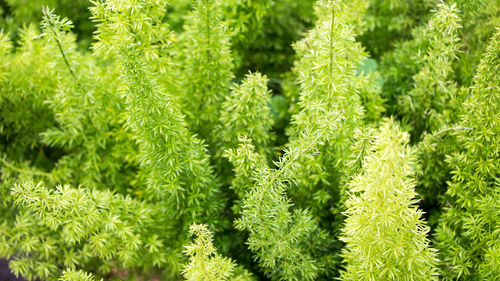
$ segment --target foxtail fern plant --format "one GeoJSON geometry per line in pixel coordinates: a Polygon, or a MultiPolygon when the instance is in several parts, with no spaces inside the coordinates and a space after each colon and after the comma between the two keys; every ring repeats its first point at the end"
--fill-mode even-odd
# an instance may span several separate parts
{"type": "Polygon", "coordinates": [[[245,78],[241,85],[233,87],[231,93],[226,99],[222,105],[219,129],[220,140],[224,149],[235,148],[239,145],[239,138],[246,137],[252,140],[258,151],[265,154],[269,150],[272,121],[269,105],[271,98],[270,92],[267,87],[268,80],[267,77],[259,73],[249,73],[245,78]]]}
{"type": "Polygon", "coordinates": [[[63,272],[63,273],[59,279],[59,281],[96,281],[95,277],[91,274],[81,270],[68,269],[63,272]]]}
{"type": "Polygon", "coordinates": [[[488,44],[488,41],[494,33],[500,22],[500,8],[496,0],[458,0],[454,1],[461,12],[462,23],[463,27],[461,32],[461,36],[462,45],[457,59],[454,64],[454,75],[456,80],[465,87],[469,87],[471,84],[482,56],[488,44]]]}
{"type": "Polygon", "coordinates": [[[274,281],[381,280],[493,280],[498,279],[499,244],[498,177],[499,32],[486,44],[500,24],[499,0],[127,0],[0,0],[0,259],[6,261],[12,273],[27,280],[168,280],[270,280],[274,281]]]}
{"type": "MultiPolygon", "coordinates": [[[[419,191],[423,199],[423,203],[426,207],[435,209],[436,202],[445,189],[445,182],[449,173],[444,160],[445,151],[451,144],[442,138],[447,136],[446,131],[456,120],[456,113],[461,101],[461,91],[457,88],[457,84],[453,78],[453,64],[456,59],[460,45],[459,33],[461,29],[461,23],[460,14],[455,4],[449,5],[439,3],[427,25],[422,31],[421,38],[413,41],[414,46],[418,46],[418,40],[423,40],[423,56],[415,61],[420,69],[412,78],[412,89],[398,96],[398,113],[409,126],[413,142],[425,139],[419,146],[418,153],[421,171],[418,171],[419,191]]],[[[430,214],[434,215],[434,210],[429,210],[430,214]]]]}
{"type": "Polygon", "coordinates": [[[140,148],[140,163],[147,175],[148,190],[152,196],[165,202],[167,207],[178,212],[185,209],[187,213],[183,216],[186,226],[196,218],[206,220],[220,208],[220,202],[217,198],[218,188],[204,144],[188,130],[179,106],[171,96],[158,86],[154,75],[146,66],[147,59],[159,54],[158,47],[152,43],[163,39],[153,37],[166,33],[159,18],[148,18],[143,14],[154,14],[161,15],[160,2],[151,0],[145,0],[137,6],[112,1],[96,3],[93,13],[100,24],[98,25],[101,42],[98,48],[102,48],[101,44],[115,44],[116,53],[122,65],[121,79],[125,86],[124,93],[127,107],[126,124],[132,131],[140,148]]]}
{"type": "Polygon", "coordinates": [[[233,76],[232,72],[233,66],[230,48],[230,37],[229,32],[222,20],[222,12],[220,2],[212,0],[203,0],[196,3],[195,11],[188,19],[185,32],[181,38],[185,53],[184,80],[183,87],[186,92],[182,96],[186,117],[191,129],[212,145],[217,141],[215,130],[220,117],[221,104],[229,92],[233,76]]]}
{"type": "Polygon", "coordinates": [[[383,57],[382,72],[388,78],[383,88],[389,103],[397,105],[390,109],[392,113],[399,114],[411,125],[412,141],[419,140],[422,133],[427,130],[432,131],[440,128],[439,124],[432,124],[432,115],[442,114],[456,90],[451,74],[453,61],[456,57],[459,46],[458,37],[461,22],[456,5],[447,5],[441,2],[437,6],[427,24],[416,27],[412,31],[412,40],[398,43],[393,51],[383,57]],[[403,62],[396,65],[396,61],[403,62]],[[431,89],[433,94],[427,92],[431,89]],[[406,115],[411,113],[411,118],[406,115]]]}
{"type": "Polygon", "coordinates": [[[184,278],[189,281],[213,281],[232,280],[236,281],[253,280],[252,276],[244,270],[236,268],[236,265],[228,258],[224,258],[217,254],[213,244],[213,239],[212,234],[206,225],[197,225],[195,224],[190,226],[190,234],[196,237],[194,242],[186,247],[185,254],[190,257],[190,261],[185,267],[183,271],[184,278]]]}
{"type": "Polygon", "coordinates": [[[66,19],[62,19],[44,7],[44,18],[42,22],[43,36],[50,48],[50,55],[60,58],[55,63],[53,72],[58,74],[57,81],[60,85],[52,98],[47,101],[54,114],[57,125],[48,129],[42,133],[42,142],[52,147],[57,147],[65,150],[65,155],[58,160],[53,173],[57,180],[87,186],[106,188],[110,185],[118,185],[127,186],[128,179],[132,177],[130,173],[135,163],[126,160],[134,153],[135,148],[123,129],[123,122],[119,115],[124,105],[117,88],[111,81],[119,78],[119,71],[114,66],[103,66],[100,70],[93,71],[92,67],[96,63],[93,58],[83,56],[77,51],[73,36],[69,31],[73,25],[66,19]],[[103,78],[101,71],[105,71],[109,74],[103,78]]]}
{"type": "Polygon", "coordinates": [[[365,57],[361,45],[356,42],[352,30],[356,27],[351,15],[360,13],[356,7],[346,1],[319,1],[317,7],[318,19],[315,26],[304,40],[300,41],[296,46],[299,57],[294,70],[300,87],[299,91],[300,95],[298,103],[300,111],[292,117],[292,124],[289,133],[292,145],[299,139],[301,131],[320,130],[323,120],[317,116],[331,109],[342,111],[342,119],[337,130],[329,133],[321,146],[318,157],[299,163],[305,168],[298,171],[297,182],[299,187],[291,192],[298,198],[317,215],[319,210],[324,214],[320,216],[328,216],[328,206],[334,205],[333,201],[337,200],[341,190],[342,183],[349,174],[347,163],[350,156],[353,133],[356,128],[364,126],[364,110],[359,93],[364,90],[359,86],[373,87],[372,83],[363,83],[365,74],[356,75],[356,70],[360,63],[365,57]]]}
{"type": "Polygon", "coordinates": [[[499,205],[500,197],[498,175],[500,168],[499,162],[500,132],[500,120],[498,115],[500,102],[500,87],[498,71],[500,64],[500,31],[497,30],[481,61],[476,76],[461,110],[459,125],[465,127],[473,128],[473,130],[458,130],[454,132],[457,140],[456,150],[448,156],[447,161],[452,169],[452,177],[448,190],[444,210],[435,237],[440,254],[443,276],[448,280],[493,280],[499,276],[498,262],[500,258],[500,227],[499,205]]]}
{"type": "Polygon", "coordinates": [[[252,182],[245,184],[248,189],[242,201],[241,217],[236,222],[236,229],[249,231],[249,248],[255,252],[259,264],[273,279],[292,280],[314,280],[322,269],[319,262],[312,256],[317,250],[317,243],[323,234],[319,230],[307,211],[298,209],[292,212],[286,194],[287,183],[296,180],[297,169],[301,169],[300,161],[314,158],[320,144],[324,142],[328,134],[334,130],[339,121],[340,112],[324,111],[320,107],[314,116],[323,120],[321,128],[316,130],[310,128],[302,132],[298,140],[286,150],[284,155],[277,164],[277,169],[270,169],[259,155],[253,150],[253,146],[249,142],[243,143],[238,149],[227,152],[232,163],[241,174],[236,174],[236,178],[246,177],[235,182],[244,183],[245,179],[252,182]],[[250,159],[260,161],[255,165],[246,167],[254,170],[248,171],[236,165],[246,163],[240,159],[250,159]]]}
{"type": "Polygon", "coordinates": [[[19,31],[19,40],[12,42],[6,33],[0,32],[0,120],[0,128],[2,153],[2,158],[9,158],[16,161],[23,161],[30,160],[36,163],[44,148],[38,135],[54,125],[54,115],[45,102],[49,98],[55,95],[58,86],[57,79],[52,67],[53,63],[50,54],[50,50],[46,40],[40,39],[40,33],[34,25],[27,25],[19,31]]]}
{"type": "MultiPolygon", "coordinates": [[[[56,280],[60,274],[60,268],[79,266],[104,274],[109,273],[112,268],[135,268],[149,271],[158,266],[165,266],[170,257],[165,255],[167,237],[160,237],[158,233],[164,233],[168,217],[160,214],[162,210],[152,205],[131,198],[113,194],[109,191],[92,191],[82,188],[72,188],[68,186],[57,186],[55,190],[47,188],[41,183],[30,181],[16,185],[12,190],[12,202],[17,206],[19,211],[13,224],[2,230],[2,256],[12,258],[10,265],[14,273],[30,280],[56,280]]],[[[168,261],[173,264],[176,260],[168,261]]]]}
{"type": "Polygon", "coordinates": [[[453,114],[451,111],[455,110],[453,103],[457,91],[455,83],[451,78],[452,70],[452,65],[460,46],[459,42],[458,33],[460,29],[460,18],[455,5],[448,5],[441,3],[430,20],[423,34],[428,46],[422,59],[421,63],[422,65],[418,73],[413,76],[413,89],[399,96],[400,109],[412,128],[411,133],[413,139],[419,139],[423,132],[430,132],[439,129],[450,119],[447,115],[453,114]]]}
{"type": "Polygon", "coordinates": [[[391,120],[387,120],[381,125],[372,149],[365,158],[365,164],[362,172],[353,178],[349,185],[349,198],[346,202],[347,209],[345,213],[347,217],[343,229],[341,238],[346,244],[342,254],[347,267],[341,276],[343,280],[437,280],[437,264],[436,251],[429,247],[429,240],[426,236],[430,229],[422,219],[422,212],[417,207],[413,166],[415,162],[414,149],[408,146],[409,137],[407,133],[401,131],[391,120]]]}

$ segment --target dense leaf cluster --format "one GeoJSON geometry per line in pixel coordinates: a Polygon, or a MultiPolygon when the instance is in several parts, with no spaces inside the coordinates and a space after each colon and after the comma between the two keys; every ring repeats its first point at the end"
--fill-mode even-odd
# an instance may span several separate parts
{"type": "Polygon", "coordinates": [[[500,275],[500,154],[500,2],[496,0],[300,0],[94,0],[90,1],[0,0],[0,258],[7,259],[12,273],[28,280],[92,281],[97,280],[395,280],[497,280],[500,275]]]}

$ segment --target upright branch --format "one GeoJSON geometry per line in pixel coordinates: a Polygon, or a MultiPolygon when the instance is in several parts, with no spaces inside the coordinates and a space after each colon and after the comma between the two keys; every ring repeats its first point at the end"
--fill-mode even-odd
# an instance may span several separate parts
{"type": "Polygon", "coordinates": [[[413,89],[407,93],[403,93],[399,98],[399,101],[402,113],[412,126],[412,139],[419,140],[423,132],[430,132],[439,129],[448,122],[455,122],[452,118],[457,106],[456,96],[457,92],[455,83],[451,78],[453,71],[453,63],[457,56],[457,53],[460,46],[458,34],[461,28],[459,15],[455,4],[449,6],[441,2],[423,32],[424,40],[427,40],[428,46],[422,59],[422,65],[419,72],[413,76],[413,89]]]}
{"type": "Polygon", "coordinates": [[[349,198],[346,202],[346,219],[341,238],[346,244],[342,254],[346,265],[345,270],[341,275],[343,280],[437,280],[437,264],[436,251],[429,247],[429,240],[426,236],[430,229],[422,219],[422,213],[417,206],[416,193],[414,189],[413,166],[415,161],[414,150],[407,145],[409,140],[408,134],[401,131],[391,120],[387,120],[381,125],[372,149],[366,157],[365,164],[362,172],[353,178],[349,185],[349,198]]]}
{"type": "Polygon", "coordinates": [[[70,31],[73,26],[71,21],[67,19],[62,19],[62,20],[46,7],[42,5],[42,9],[44,16],[42,23],[42,27],[47,30],[51,34],[47,34],[51,39],[55,41],[62,58],[69,72],[74,79],[77,80],[77,78],[70,64],[63,48],[61,40],[60,41],[61,34],[63,34],[70,31]]]}
{"type": "Polygon", "coordinates": [[[221,109],[220,105],[228,94],[231,86],[233,63],[230,48],[230,34],[222,19],[222,9],[219,1],[211,0],[200,0],[196,3],[194,12],[187,19],[186,31],[181,38],[184,60],[183,94],[181,98],[184,106],[187,121],[191,129],[197,133],[211,145],[215,144],[218,140],[213,131],[219,123],[221,109]]]}
{"type": "Polygon", "coordinates": [[[140,148],[140,163],[147,175],[148,189],[155,198],[165,202],[165,207],[176,212],[187,212],[181,217],[186,227],[196,219],[208,222],[222,205],[217,197],[218,189],[204,144],[188,130],[179,106],[171,96],[158,86],[155,76],[146,65],[147,60],[146,55],[158,54],[155,42],[163,39],[154,37],[165,33],[161,17],[158,0],[141,0],[141,5],[124,4],[120,1],[97,2],[93,12],[99,25],[98,36],[102,43],[112,44],[122,65],[121,79],[124,85],[123,93],[127,104],[126,117],[126,126],[131,129],[140,148]]]}
{"type": "Polygon", "coordinates": [[[340,120],[340,112],[323,111],[321,115],[317,111],[315,116],[322,119],[322,130],[309,130],[303,131],[295,144],[286,149],[285,154],[276,165],[277,169],[270,169],[258,154],[253,151],[253,146],[249,144],[250,141],[245,142],[236,150],[232,150],[228,153],[237,173],[234,183],[244,185],[235,188],[242,194],[247,189],[241,204],[241,217],[236,222],[236,229],[245,230],[249,232],[248,244],[250,249],[254,252],[259,264],[272,279],[291,280],[315,280],[324,269],[315,256],[324,236],[308,212],[300,209],[290,210],[292,205],[286,195],[287,185],[296,180],[297,169],[301,167],[298,163],[306,159],[313,159],[318,152],[318,148],[325,140],[328,133],[336,129],[340,120]],[[244,159],[254,160],[255,165],[246,165],[244,159]]]}
{"type": "Polygon", "coordinates": [[[271,95],[267,87],[268,80],[266,76],[259,73],[251,73],[246,75],[241,85],[233,87],[231,93],[226,99],[222,105],[219,130],[219,134],[224,149],[234,148],[238,146],[239,138],[244,137],[250,138],[259,152],[265,152],[269,149],[272,120],[269,106],[271,95]]]}
{"type": "Polygon", "coordinates": [[[126,148],[134,143],[124,136],[123,121],[120,114],[124,105],[116,85],[111,82],[118,80],[118,69],[112,65],[100,65],[96,68],[96,63],[90,56],[86,56],[77,51],[76,37],[70,31],[72,25],[70,21],[56,16],[49,8],[44,8],[44,18],[42,22],[42,37],[51,51],[52,56],[58,58],[52,67],[57,76],[58,88],[55,94],[45,101],[55,116],[56,125],[49,128],[41,134],[43,143],[51,147],[67,150],[66,154],[59,158],[55,168],[51,173],[60,182],[79,184],[99,188],[107,188],[111,185],[125,185],[127,175],[126,168],[130,163],[124,159],[135,153],[126,148]]]}
{"type": "Polygon", "coordinates": [[[499,181],[500,161],[500,117],[498,113],[500,109],[500,30],[497,29],[483,57],[460,114],[459,127],[476,128],[472,130],[457,130],[453,132],[457,140],[457,144],[454,151],[448,155],[447,162],[450,166],[452,177],[447,192],[445,209],[435,236],[437,246],[440,252],[442,275],[447,280],[455,280],[459,278],[474,280],[493,280],[499,276],[500,272],[498,261],[500,257],[500,212],[499,208],[500,196],[499,181]]]}
{"type": "Polygon", "coordinates": [[[355,41],[353,29],[357,26],[352,17],[359,12],[354,2],[322,0],[317,3],[316,9],[318,16],[315,26],[304,39],[296,44],[296,48],[299,58],[294,69],[300,88],[299,105],[300,111],[292,117],[292,123],[288,132],[290,139],[290,147],[294,146],[299,141],[301,132],[323,130],[325,120],[321,116],[328,110],[342,111],[342,118],[338,128],[334,131],[325,132],[324,142],[321,146],[318,157],[297,162],[303,169],[297,169],[297,181],[298,187],[290,191],[292,195],[296,199],[298,204],[306,206],[312,210],[314,214],[323,218],[329,217],[333,214],[328,209],[336,205],[341,205],[339,198],[343,193],[343,185],[352,173],[349,164],[353,152],[351,148],[355,129],[364,126],[364,108],[362,104],[360,94],[371,91],[365,91],[373,86],[362,73],[358,76],[357,71],[361,62],[366,56],[360,44],[355,41]]]}

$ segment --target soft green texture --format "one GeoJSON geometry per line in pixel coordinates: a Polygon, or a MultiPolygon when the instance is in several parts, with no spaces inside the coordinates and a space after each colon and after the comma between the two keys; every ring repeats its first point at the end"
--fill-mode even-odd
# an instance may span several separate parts
{"type": "Polygon", "coordinates": [[[304,280],[496,280],[500,256],[499,217],[499,52],[500,0],[91,0],[0,0],[0,258],[8,260],[12,273],[28,280],[269,280],[273,281],[304,280]]]}
{"type": "Polygon", "coordinates": [[[185,253],[189,258],[189,263],[184,266],[183,275],[187,281],[221,281],[225,280],[244,281],[254,280],[252,276],[246,271],[236,267],[236,265],[228,258],[221,257],[216,251],[213,245],[213,235],[208,229],[206,225],[198,225],[194,224],[190,226],[190,234],[195,237],[195,241],[192,243],[186,246],[185,253]]]}
{"type": "Polygon", "coordinates": [[[446,195],[447,204],[440,219],[440,223],[435,236],[442,263],[443,276],[448,280],[493,280],[499,276],[498,262],[500,258],[500,210],[499,206],[500,198],[499,180],[500,124],[499,110],[500,102],[500,82],[499,78],[500,60],[500,32],[497,28],[497,32],[493,37],[482,59],[472,85],[469,89],[458,122],[460,126],[472,128],[472,130],[458,130],[454,132],[457,140],[457,145],[454,151],[447,156],[447,162],[450,166],[452,177],[446,195]]]}
{"type": "Polygon", "coordinates": [[[64,271],[62,275],[59,279],[61,281],[94,281],[96,280],[92,274],[79,270],[77,271],[73,269],[68,269],[64,271]]]}
{"type": "Polygon", "coordinates": [[[381,125],[374,141],[373,146],[366,155],[363,171],[352,179],[349,185],[349,198],[346,202],[346,218],[342,233],[341,240],[346,243],[342,255],[346,264],[346,271],[342,273],[342,280],[437,280],[437,266],[436,250],[429,247],[429,240],[426,236],[430,229],[421,218],[423,212],[417,208],[414,174],[415,150],[408,146],[409,138],[408,134],[400,130],[392,120],[386,120],[381,125]]]}

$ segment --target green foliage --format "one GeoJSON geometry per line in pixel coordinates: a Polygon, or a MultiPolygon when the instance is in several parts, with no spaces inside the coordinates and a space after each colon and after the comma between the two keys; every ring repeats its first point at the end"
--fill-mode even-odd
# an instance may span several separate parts
{"type": "Polygon", "coordinates": [[[220,138],[225,148],[234,148],[238,146],[240,137],[247,137],[252,140],[257,150],[263,153],[267,151],[270,144],[270,130],[273,122],[270,111],[269,105],[271,98],[267,85],[268,79],[259,73],[250,73],[245,78],[241,85],[233,87],[231,94],[226,99],[222,105],[222,110],[220,120],[220,138]]]}
{"type": "Polygon", "coordinates": [[[78,271],[71,269],[69,269],[64,271],[62,275],[59,279],[61,281],[95,281],[96,279],[89,273],[79,270],[78,271]]]}
{"type": "Polygon", "coordinates": [[[203,143],[189,132],[179,110],[169,97],[154,84],[154,78],[148,75],[142,62],[138,59],[139,53],[132,48],[126,48],[121,52],[123,65],[123,80],[127,86],[125,92],[128,104],[127,111],[127,124],[135,134],[141,151],[140,163],[148,173],[148,189],[156,196],[161,199],[170,198],[174,204],[178,204],[179,210],[185,203],[179,204],[181,197],[196,198],[197,206],[191,206],[186,211],[190,212],[194,219],[200,211],[209,214],[218,205],[212,200],[217,192],[217,188],[203,143]],[[185,191],[186,195],[181,194],[185,191]]]}
{"type": "MultiPolygon", "coordinates": [[[[299,141],[285,152],[285,156],[277,163],[277,169],[273,170],[262,163],[249,168],[256,168],[251,172],[235,165],[246,162],[241,157],[252,159],[260,159],[253,150],[253,146],[248,141],[235,150],[229,151],[229,156],[238,171],[245,171],[241,175],[236,173],[236,178],[241,176],[253,181],[253,185],[247,183],[248,190],[242,202],[241,218],[236,221],[236,229],[249,231],[249,248],[256,253],[259,263],[270,276],[284,280],[313,280],[317,277],[319,269],[317,263],[311,255],[314,244],[308,241],[321,237],[313,237],[319,235],[317,227],[307,211],[299,210],[290,213],[291,205],[285,194],[287,182],[295,180],[296,168],[301,167],[295,164],[301,159],[314,157],[317,144],[324,141],[327,130],[317,131],[304,131],[299,141]]],[[[334,114],[330,113],[324,117],[337,119],[334,114]]],[[[323,122],[329,126],[335,126],[336,122],[329,123],[323,122]]],[[[245,182],[241,178],[238,182],[245,182]]]]}
{"type": "Polygon", "coordinates": [[[344,260],[346,264],[346,271],[342,273],[342,280],[437,280],[437,265],[436,251],[429,247],[429,240],[426,235],[430,228],[421,220],[422,212],[417,207],[416,193],[414,189],[413,168],[415,161],[414,149],[408,146],[409,136],[396,127],[392,120],[388,120],[381,125],[373,146],[366,156],[363,171],[352,179],[349,185],[349,198],[346,203],[347,209],[347,216],[341,239],[346,243],[343,253],[344,260]]]}
{"type": "Polygon", "coordinates": [[[190,257],[190,262],[185,268],[183,272],[184,277],[189,281],[200,280],[228,280],[231,276],[234,266],[229,259],[221,257],[215,253],[215,250],[212,241],[212,235],[205,225],[192,225],[190,228],[191,235],[195,235],[196,239],[194,243],[186,247],[185,254],[190,257]]]}
{"type": "Polygon", "coordinates": [[[114,0],[108,1],[96,0],[92,2],[94,6],[90,8],[97,30],[95,36],[96,42],[91,46],[96,53],[105,57],[110,56],[116,56],[119,52],[123,52],[123,45],[131,44],[135,43],[133,47],[139,51],[143,59],[148,62],[147,66],[160,72],[165,71],[165,65],[169,60],[165,55],[170,45],[170,32],[167,27],[163,22],[166,10],[166,1],[162,0],[150,0],[124,1],[114,0]]]}
{"type": "Polygon", "coordinates": [[[0,19],[0,22],[6,30],[11,31],[13,36],[24,24],[37,24],[42,16],[42,6],[46,6],[54,8],[62,15],[71,19],[75,22],[77,34],[79,38],[79,42],[82,48],[86,48],[90,43],[94,28],[92,23],[88,20],[90,16],[88,9],[89,1],[85,0],[78,0],[74,1],[64,0],[3,0],[0,6],[5,7],[4,14],[5,18],[0,19]]]}
{"type": "Polygon", "coordinates": [[[498,264],[500,244],[499,213],[498,203],[500,199],[498,184],[500,133],[500,120],[498,114],[500,102],[499,81],[498,70],[500,66],[500,32],[497,30],[480,63],[478,70],[461,111],[459,125],[474,129],[456,131],[457,146],[455,151],[447,157],[447,161],[452,171],[452,178],[447,193],[445,210],[441,218],[436,234],[437,245],[441,255],[443,276],[448,280],[493,280],[499,275],[498,264]]]}
{"type": "Polygon", "coordinates": [[[413,89],[406,93],[404,93],[398,97],[403,116],[405,116],[412,127],[412,135],[413,139],[419,139],[422,133],[426,131],[430,132],[439,128],[446,124],[450,118],[446,115],[453,114],[453,112],[448,112],[455,109],[453,102],[456,91],[455,84],[449,77],[452,72],[452,64],[459,46],[457,33],[460,27],[460,19],[457,11],[454,5],[448,6],[444,4],[439,4],[434,16],[430,20],[424,33],[428,46],[422,59],[422,65],[418,73],[413,76],[413,89]]]}
{"type": "Polygon", "coordinates": [[[239,0],[224,0],[224,13],[232,33],[232,47],[236,63],[238,76],[242,76],[249,70],[268,74],[274,83],[280,83],[279,79],[280,73],[289,70],[293,64],[293,58],[294,52],[291,44],[301,38],[314,19],[313,7],[316,1],[312,0],[303,0],[299,1],[289,0],[261,0],[257,1],[239,0]]]}
{"type": "Polygon", "coordinates": [[[364,93],[372,115],[376,119],[383,111],[373,112],[382,106],[374,81],[370,79],[374,72],[365,71],[358,71],[361,63],[366,57],[360,44],[355,41],[353,31],[357,24],[351,17],[363,12],[362,5],[356,2],[340,1],[319,1],[316,8],[318,19],[315,26],[306,37],[296,45],[297,53],[300,58],[295,65],[294,71],[299,87],[298,107],[300,111],[292,117],[292,124],[289,129],[290,145],[300,141],[300,131],[323,131],[324,121],[323,116],[333,110],[341,111],[342,120],[337,130],[329,132],[320,148],[318,157],[311,159],[304,158],[299,164],[304,168],[298,169],[297,182],[299,186],[290,192],[298,203],[312,210],[315,216],[329,218],[330,227],[338,231],[339,218],[331,219],[332,213],[335,208],[341,207],[340,199],[345,181],[352,174],[348,162],[353,157],[352,152],[349,148],[353,143],[354,129],[365,126],[364,117],[364,110],[360,95],[364,93]]]}
{"type": "Polygon", "coordinates": [[[56,81],[59,85],[54,96],[45,101],[55,116],[56,126],[46,129],[41,135],[44,144],[64,150],[65,154],[56,162],[56,170],[52,172],[56,178],[51,181],[61,181],[90,186],[126,185],[128,178],[132,177],[131,170],[135,163],[126,160],[130,154],[134,155],[132,142],[122,137],[128,133],[122,131],[123,121],[117,113],[121,112],[124,104],[119,95],[118,87],[111,82],[119,78],[119,71],[113,66],[104,66],[100,69],[93,70],[94,60],[77,52],[73,36],[69,32],[72,26],[70,21],[66,19],[61,19],[48,10],[44,9],[45,16],[42,22],[43,36],[49,48],[49,56],[59,57],[51,68],[53,72],[58,74],[56,81]],[[102,71],[108,72],[108,76],[103,77],[102,71]],[[114,134],[117,130],[121,135],[114,134]]]}
{"type": "Polygon", "coordinates": [[[321,241],[322,234],[308,212],[300,209],[290,211],[291,205],[286,195],[287,183],[296,181],[299,171],[304,168],[300,163],[314,160],[314,156],[318,153],[319,146],[329,138],[341,119],[341,111],[316,107],[311,109],[313,123],[303,129],[292,143],[285,150],[285,154],[276,165],[277,169],[270,169],[261,155],[254,150],[251,140],[243,139],[243,143],[238,148],[228,151],[228,156],[235,167],[236,174],[233,186],[241,196],[246,189],[241,205],[241,218],[236,221],[236,229],[249,231],[249,248],[256,253],[260,264],[271,277],[286,280],[314,280],[323,269],[313,256],[318,250],[313,240],[321,241]]]}
{"type": "Polygon", "coordinates": [[[455,75],[457,80],[466,86],[470,86],[480,60],[482,55],[486,48],[489,38],[494,34],[496,29],[500,23],[500,8],[498,0],[481,0],[463,1],[456,1],[459,9],[462,11],[461,16],[463,19],[463,30],[461,35],[462,41],[462,47],[458,55],[458,59],[454,65],[455,75]]]}
{"type": "Polygon", "coordinates": [[[49,49],[46,43],[39,39],[39,32],[31,25],[21,30],[17,48],[13,49],[12,43],[4,33],[1,37],[1,60],[0,89],[1,93],[0,102],[1,107],[0,116],[1,123],[0,128],[3,149],[2,153],[19,160],[30,157],[29,152],[37,153],[40,149],[40,140],[37,136],[55,123],[53,114],[44,103],[45,99],[54,95],[57,88],[57,80],[49,65],[53,63],[49,55],[49,49]]]}
{"type": "Polygon", "coordinates": [[[182,97],[186,116],[191,128],[210,144],[215,143],[216,139],[212,134],[220,117],[220,105],[229,91],[233,68],[229,42],[230,37],[227,28],[221,20],[222,12],[221,8],[217,1],[211,0],[204,0],[197,3],[194,13],[188,19],[186,29],[181,38],[185,54],[183,71],[185,75],[183,87],[186,92],[182,97]]]}
{"type": "Polygon", "coordinates": [[[398,41],[411,38],[409,31],[420,24],[424,21],[429,11],[439,2],[435,0],[370,0],[364,23],[366,26],[366,32],[360,36],[360,39],[374,57],[378,58],[386,52],[391,50],[398,41]]]}
{"type": "Polygon", "coordinates": [[[427,24],[413,29],[413,39],[409,41],[404,41],[396,45],[395,50],[385,55],[383,59],[383,72],[386,76],[388,81],[384,84],[384,92],[391,104],[398,104],[391,110],[395,113],[405,117],[412,127],[412,140],[418,140],[422,133],[427,130],[437,130],[441,124],[435,124],[443,113],[455,92],[454,83],[450,79],[452,63],[455,58],[459,46],[457,33],[460,27],[460,19],[455,6],[440,3],[427,24]],[[433,115],[437,115],[436,120],[432,121],[433,115]],[[433,90],[429,93],[429,89],[433,90]]]}
{"type": "Polygon", "coordinates": [[[159,55],[161,50],[154,44],[156,37],[166,32],[161,25],[155,30],[155,19],[147,17],[149,11],[159,17],[164,11],[160,1],[148,1],[143,2],[144,6],[125,5],[120,2],[99,3],[93,11],[100,23],[98,29],[100,37],[103,43],[99,48],[112,44],[116,44],[114,48],[122,64],[121,79],[125,86],[123,90],[126,102],[126,126],[131,129],[140,148],[139,162],[147,174],[148,191],[155,197],[165,202],[170,207],[175,205],[177,210],[186,209],[186,224],[190,224],[192,219],[202,216],[208,217],[219,208],[220,204],[215,200],[218,190],[212,170],[209,164],[209,159],[202,142],[189,131],[176,101],[157,84],[154,74],[150,72],[146,66],[145,61],[159,55]],[[118,34],[123,34],[124,40],[120,38],[118,34]],[[111,21],[106,15],[112,14],[111,21]]]}
{"type": "Polygon", "coordinates": [[[241,281],[248,280],[252,280],[251,276],[248,273],[244,272],[240,275],[234,275],[235,265],[230,259],[221,257],[217,254],[212,241],[213,239],[212,234],[205,225],[199,225],[193,224],[190,228],[191,235],[196,237],[195,241],[186,247],[185,254],[190,257],[190,262],[184,267],[183,274],[187,281],[193,281],[204,280],[208,281],[229,280],[241,281]]]}
{"type": "Polygon", "coordinates": [[[109,273],[112,267],[133,267],[150,271],[152,267],[164,266],[168,262],[175,262],[165,255],[167,237],[160,237],[157,233],[165,233],[166,223],[158,223],[169,219],[161,213],[161,209],[144,202],[137,201],[131,198],[113,194],[109,191],[92,191],[82,188],[75,189],[68,186],[58,186],[54,189],[48,189],[41,183],[35,184],[31,180],[12,188],[12,201],[19,209],[17,216],[3,231],[4,242],[11,246],[1,248],[2,256],[12,257],[11,266],[13,272],[30,280],[41,278],[45,280],[56,280],[60,273],[59,267],[85,266],[102,274],[109,273]]]}
{"type": "Polygon", "coordinates": [[[499,38],[500,1],[496,0],[419,1],[355,0],[236,0],[94,0],[90,1],[0,0],[0,258],[7,259],[12,273],[29,280],[334,280],[496,280],[500,258],[498,170],[499,38]]]}

